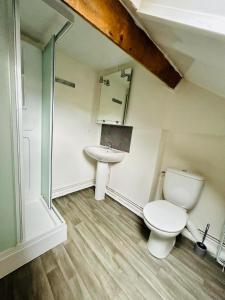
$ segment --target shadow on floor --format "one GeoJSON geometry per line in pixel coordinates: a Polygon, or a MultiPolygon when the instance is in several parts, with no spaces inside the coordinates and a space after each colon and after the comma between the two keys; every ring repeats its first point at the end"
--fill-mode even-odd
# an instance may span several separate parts
{"type": "Polygon", "coordinates": [[[150,233],[150,231],[146,225],[145,224],[143,220],[141,218],[140,224],[139,222],[139,227],[138,229],[141,234],[141,235],[145,241],[148,241],[150,233]]]}

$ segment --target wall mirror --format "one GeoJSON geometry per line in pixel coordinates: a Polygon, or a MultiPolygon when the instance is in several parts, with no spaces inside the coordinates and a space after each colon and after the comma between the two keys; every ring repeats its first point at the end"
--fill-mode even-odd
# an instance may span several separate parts
{"type": "Polygon", "coordinates": [[[105,124],[109,124],[124,125],[129,98],[130,89],[132,78],[132,68],[124,68],[118,71],[109,74],[100,76],[99,82],[100,84],[100,95],[99,108],[97,118],[97,123],[105,124]]]}

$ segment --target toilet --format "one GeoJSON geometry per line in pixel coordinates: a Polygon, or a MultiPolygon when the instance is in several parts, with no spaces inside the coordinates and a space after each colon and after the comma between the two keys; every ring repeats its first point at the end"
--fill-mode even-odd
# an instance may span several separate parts
{"type": "Polygon", "coordinates": [[[147,226],[151,231],[147,246],[150,253],[155,257],[161,259],[167,257],[173,248],[175,243],[176,238],[181,232],[187,224],[188,216],[187,212],[194,207],[198,200],[203,186],[204,180],[201,176],[184,171],[168,168],[166,172],[163,187],[163,192],[165,200],[156,200],[149,203],[143,209],[144,221],[147,226]]]}

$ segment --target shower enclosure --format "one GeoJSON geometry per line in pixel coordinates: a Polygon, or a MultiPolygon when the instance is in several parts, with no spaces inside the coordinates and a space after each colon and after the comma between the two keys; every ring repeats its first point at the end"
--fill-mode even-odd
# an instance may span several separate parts
{"type": "Polygon", "coordinates": [[[72,24],[71,20],[66,22],[55,36],[55,33],[45,47],[42,53],[42,138],[41,147],[42,145],[41,154],[41,194],[48,207],[51,208],[52,204],[52,161],[53,123],[53,113],[54,95],[55,73],[55,50],[56,42],[68,31],[72,24]]]}
{"type": "Polygon", "coordinates": [[[41,154],[41,194],[48,207],[51,208],[52,196],[52,141],[53,119],[54,81],[55,81],[54,67],[55,61],[55,36],[54,34],[43,51],[42,58],[42,133],[41,154]]]}
{"type": "MultiPolygon", "coordinates": [[[[52,203],[52,141],[53,119],[54,86],[55,78],[54,70],[55,50],[55,43],[70,26],[72,22],[66,18],[59,31],[52,30],[51,39],[42,47],[35,47],[33,42],[24,41],[20,31],[21,11],[19,11],[19,0],[2,0],[0,4],[0,48],[1,82],[0,132],[1,138],[0,161],[0,214],[1,219],[0,238],[0,278],[60,243],[66,239],[67,231],[66,224],[52,203]]],[[[21,4],[20,10],[24,9],[21,4]]],[[[51,5],[55,1],[50,1],[51,5]]],[[[25,1],[26,5],[30,3],[25,1]]]]}
{"type": "Polygon", "coordinates": [[[0,134],[1,138],[0,157],[0,217],[1,221],[0,234],[0,251],[13,247],[21,238],[22,232],[20,224],[21,220],[19,212],[21,212],[21,190],[19,182],[20,182],[19,149],[20,146],[18,142],[20,136],[18,131],[20,127],[20,119],[18,114],[17,116],[17,107],[19,110],[19,91],[18,86],[20,86],[20,75],[19,62],[17,65],[17,59],[19,60],[20,56],[19,49],[15,47],[15,41],[14,39],[19,32],[16,32],[15,7],[16,4],[10,1],[0,1],[0,57],[1,73],[0,88],[1,92],[0,127],[0,134]]]}

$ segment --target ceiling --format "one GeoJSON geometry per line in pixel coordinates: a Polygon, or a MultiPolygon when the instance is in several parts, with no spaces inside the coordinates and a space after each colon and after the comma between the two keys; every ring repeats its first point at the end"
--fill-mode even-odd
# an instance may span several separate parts
{"type": "MultiPolygon", "coordinates": [[[[225,86],[224,82],[225,66],[225,1],[221,0],[192,0],[188,1],[184,0],[119,0],[127,6],[138,24],[144,28],[153,40],[169,58],[186,79],[225,98],[225,86]]],[[[80,17],[81,16],[75,15],[74,23],[72,27],[57,44],[58,49],[73,58],[92,67],[97,71],[108,69],[120,65],[130,63],[133,59],[124,52],[80,17]]],[[[57,33],[62,27],[66,20],[63,16],[50,7],[41,0],[20,0],[21,20],[21,28],[23,33],[41,44],[46,44],[53,33],[57,33]]]]}
{"type": "Polygon", "coordinates": [[[65,18],[41,0],[19,0],[20,8],[20,17],[21,15],[20,22],[21,30],[24,35],[32,38],[36,43],[45,44],[50,38],[52,34],[52,31],[58,32],[65,22],[65,18]]]}
{"type": "Polygon", "coordinates": [[[182,0],[124,0],[123,2],[128,5],[132,12],[145,29],[152,39],[171,60],[186,79],[220,96],[225,97],[225,18],[225,0],[214,0],[213,2],[209,0],[194,0],[190,1],[182,0]]]}
{"type": "MultiPolygon", "coordinates": [[[[57,42],[57,49],[80,62],[88,65],[98,71],[116,67],[116,66],[130,63],[133,59],[107,38],[79,16],[75,13],[74,23],[70,30],[57,42]]],[[[27,36],[32,38],[36,42],[43,44],[46,44],[52,35],[60,30],[65,23],[66,19],[41,0],[20,0],[21,28],[22,33],[27,36]]]]}
{"type": "Polygon", "coordinates": [[[115,45],[107,38],[88,23],[81,18],[80,16],[76,15],[74,24],[67,34],[60,40],[58,44],[58,48],[68,55],[75,58],[77,60],[90,66],[96,70],[103,70],[108,68],[112,68],[119,65],[126,64],[132,61],[132,58],[117,46],[115,45]]]}

